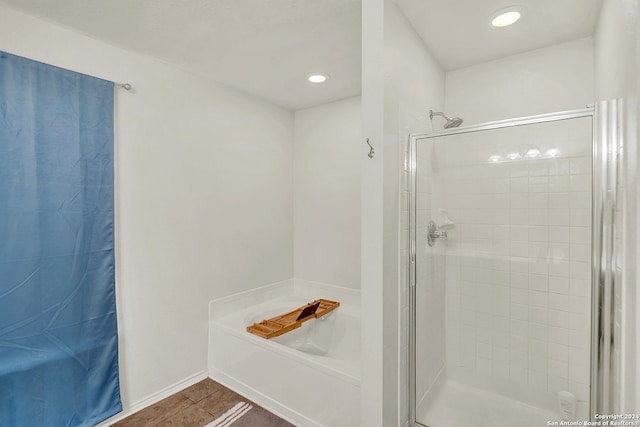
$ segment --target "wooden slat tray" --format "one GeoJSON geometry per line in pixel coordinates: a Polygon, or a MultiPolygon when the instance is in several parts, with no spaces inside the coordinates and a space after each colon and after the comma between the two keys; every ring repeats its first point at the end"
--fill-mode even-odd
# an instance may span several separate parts
{"type": "Polygon", "coordinates": [[[322,317],[340,306],[339,302],[322,299],[318,299],[314,301],[285,314],[274,317],[246,327],[247,332],[257,335],[263,338],[268,339],[279,336],[298,328],[305,322],[311,319],[322,317]],[[314,308],[317,304],[317,308],[314,308]]]}

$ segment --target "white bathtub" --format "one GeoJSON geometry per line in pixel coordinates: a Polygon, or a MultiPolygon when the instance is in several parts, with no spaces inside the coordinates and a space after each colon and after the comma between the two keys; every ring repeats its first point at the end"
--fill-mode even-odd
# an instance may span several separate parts
{"type": "Polygon", "coordinates": [[[355,290],[311,282],[289,280],[210,302],[209,350],[208,363],[210,376],[264,407],[300,426],[355,427],[359,425],[360,411],[360,293],[355,290]],[[289,311],[318,298],[324,298],[341,302],[340,308],[322,318],[305,322],[302,327],[274,339],[267,340],[245,332],[248,325],[289,311]]]}

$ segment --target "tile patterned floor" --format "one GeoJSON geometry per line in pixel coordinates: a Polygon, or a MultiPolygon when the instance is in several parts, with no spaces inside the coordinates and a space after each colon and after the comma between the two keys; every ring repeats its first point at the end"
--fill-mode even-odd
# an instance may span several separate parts
{"type": "Polygon", "coordinates": [[[268,420],[268,427],[294,427],[290,423],[277,417],[257,405],[211,379],[208,378],[200,382],[136,413],[112,425],[116,427],[202,427],[224,413],[239,401],[251,403],[254,407],[253,411],[263,411],[266,416],[261,418],[268,420]]]}

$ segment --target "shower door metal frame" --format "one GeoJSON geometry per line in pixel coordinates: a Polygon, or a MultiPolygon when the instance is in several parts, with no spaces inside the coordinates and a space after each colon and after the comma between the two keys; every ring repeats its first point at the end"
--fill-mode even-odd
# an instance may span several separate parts
{"type": "MultiPolygon", "coordinates": [[[[590,416],[593,421],[597,409],[602,411],[603,395],[610,394],[607,385],[611,364],[609,351],[611,346],[604,343],[611,338],[612,317],[611,312],[612,297],[611,293],[613,277],[611,258],[613,251],[611,244],[614,224],[611,210],[615,208],[615,184],[612,189],[611,175],[615,175],[615,163],[617,153],[605,136],[615,132],[608,127],[597,123],[599,105],[585,108],[497,121],[422,134],[411,134],[409,140],[408,160],[409,178],[409,275],[409,423],[410,427],[428,427],[416,420],[416,243],[416,172],[417,144],[419,140],[467,133],[586,117],[592,117],[592,143],[593,153],[592,176],[592,268],[591,332],[590,416]]],[[[601,108],[608,111],[605,104],[601,108]]]]}

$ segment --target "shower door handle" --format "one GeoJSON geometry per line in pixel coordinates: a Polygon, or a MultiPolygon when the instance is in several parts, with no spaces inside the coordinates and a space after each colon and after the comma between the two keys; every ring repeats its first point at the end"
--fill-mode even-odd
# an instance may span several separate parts
{"type": "Polygon", "coordinates": [[[440,240],[447,241],[448,237],[447,231],[439,231],[434,221],[430,221],[428,225],[427,234],[427,241],[429,246],[435,246],[436,240],[440,240]]]}

